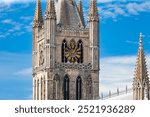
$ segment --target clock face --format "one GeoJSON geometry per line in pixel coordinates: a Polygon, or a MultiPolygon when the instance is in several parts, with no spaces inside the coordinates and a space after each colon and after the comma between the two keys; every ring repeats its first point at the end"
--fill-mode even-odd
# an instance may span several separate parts
{"type": "Polygon", "coordinates": [[[78,60],[81,56],[81,53],[80,48],[78,48],[75,42],[75,41],[72,40],[70,43],[70,44],[65,50],[65,56],[70,63],[74,63],[78,61],[78,60]]]}

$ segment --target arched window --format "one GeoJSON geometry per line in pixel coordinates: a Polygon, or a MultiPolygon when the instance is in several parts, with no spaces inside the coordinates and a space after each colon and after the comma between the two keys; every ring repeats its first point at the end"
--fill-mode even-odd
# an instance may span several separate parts
{"type": "Polygon", "coordinates": [[[81,100],[82,96],[82,80],[80,76],[78,76],[76,80],[76,98],[77,100],[81,100]]]}
{"type": "Polygon", "coordinates": [[[59,89],[60,84],[60,80],[58,75],[55,75],[53,81],[53,99],[57,100],[58,98],[59,100],[59,91],[60,87],[59,89]]]}
{"type": "Polygon", "coordinates": [[[69,79],[68,75],[65,75],[64,80],[64,100],[69,100],[69,79]]]}
{"type": "Polygon", "coordinates": [[[65,56],[65,49],[67,48],[67,44],[66,40],[63,40],[62,45],[62,62],[65,63],[67,62],[67,60],[65,56]]]}
{"type": "Polygon", "coordinates": [[[78,63],[83,63],[83,43],[80,39],[78,42],[78,48],[80,48],[81,56],[78,60],[78,63]]]}
{"type": "Polygon", "coordinates": [[[86,84],[86,89],[87,99],[92,99],[92,80],[90,75],[87,79],[86,84]]]}

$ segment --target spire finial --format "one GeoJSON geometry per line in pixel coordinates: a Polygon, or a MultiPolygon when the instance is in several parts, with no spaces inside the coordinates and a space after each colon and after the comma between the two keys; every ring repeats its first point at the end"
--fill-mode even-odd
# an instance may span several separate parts
{"type": "Polygon", "coordinates": [[[140,33],[139,46],[142,47],[143,47],[142,40],[143,42],[143,35],[144,34],[140,33]]]}
{"type": "Polygon", "coordinates": [[[36,7],[34,19],[33,23],[33,27],[37,26],[41,26],[42,22],[43,22],[42,15],[41,3],[40,0],[36,0],[36,7]]]}

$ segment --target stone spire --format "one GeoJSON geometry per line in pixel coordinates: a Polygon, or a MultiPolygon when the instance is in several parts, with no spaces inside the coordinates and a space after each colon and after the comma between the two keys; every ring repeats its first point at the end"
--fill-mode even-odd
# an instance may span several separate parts
{"type": "Polygon", "coordinates": [[[90,20],[99,21],[99,15],[98,11],[97,4],[96,0],[91,0],[90,2],[90,6],[88,18],[89,22],[90,20]]]}
{"type": "Polygon", "coordinates": [[[136,66],[134,74],[133,85],[133,95],[134,99],[138,100],[142,100],[146,97],[144,97],[145,93],[147,93],[147,97],[149,100],[149,83],[148,72],[147,68],[146,61],[145,57],[144,52],[142,41],[143,37],[142,33],[140,33],[139,47],[138,51],[138,55],[136,61],[136,66]]]}
{"type": "Polygon", "coordinates": [[[82,4],[82,1],[80,0],[79,0],[78,5],[77,7],[82,21],[82,23],[85,27],[84,16],[82,4]]]}
{"type": "Polygon", "coordinates": [[[70,28],[74,27],[75,28],[80,26],[83,27],[82,20],[80,17],[80,16],[77,6],[74,4],[76,4],[74,0],[58,0],[56,3],[56,8],[57,20],[57,24],[61,24],[62,27],[70,27],[70,28]]]}
{"type": "Polygon", "coordinates": [[[142,33],[140,33],[139,46],[138,54],[136,62],[136,66],[135,73],[136,78],[141,80],[146,78],[147,77],[148,77],[147,71],[147,67],[144,53],[143,45],[142,40],[143,42],[143,37],[142,33]]]}
{"type": "Polygon", "coordinates": [[[36,3],[36,7],[34,19],[33,23],[33,27],[37,27],[41,26],[43,22],[42,15],[41,3],[40,0],[37,0],[36,3]]]}
{"type": "Polygon", "coordinates": [[[56,18],[56,14],[54,2],[53,0],[48,0],[46,9],[45,16],[46,18],[50,17],[48,18],[56,18]]]}

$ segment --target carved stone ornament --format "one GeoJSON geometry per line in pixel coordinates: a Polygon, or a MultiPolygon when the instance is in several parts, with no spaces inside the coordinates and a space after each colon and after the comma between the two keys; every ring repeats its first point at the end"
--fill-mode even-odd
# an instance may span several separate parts
{"type": "Polygon", "coordinates": [[[43,44],[40,44],[39,47],[39,56],[40,54],[39,59],[39,64],[40,66],[44,64],[44,48],[43,44]]]}

